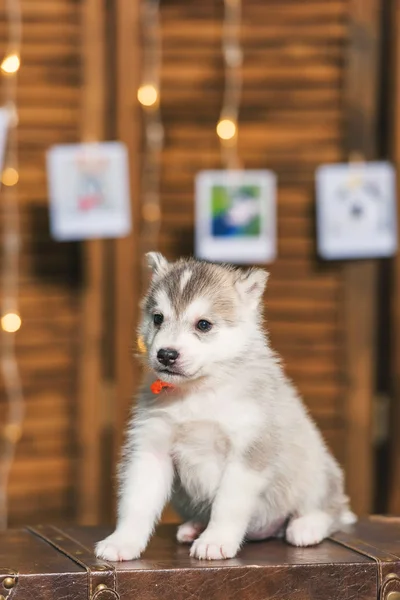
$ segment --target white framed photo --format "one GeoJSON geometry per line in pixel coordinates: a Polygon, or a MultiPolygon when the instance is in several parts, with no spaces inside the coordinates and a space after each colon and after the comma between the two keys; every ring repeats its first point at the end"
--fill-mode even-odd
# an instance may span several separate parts
{"type": "Polygon", "coordinates": [[[317,225],[318,251],[322,258],[329,260],[338,259],[376,258],[392,256],[396,252],[397,244],[396,175],[393,166],[387,162],[369,162],[367,163],[352,163],[325,165],[318,168],[316,175],[317,225]]]}
{"type": "Polygon", "coordinates": [[[195,183],[196,201],[196,224],[195,239],[196,257],[216,262],[229,262],[239,264],[262,264],[272,262],[276,257],[276,176],[272,171],[264,170],[212,170],[199,172],[195,183]]]}
{"type": "Polygon", "coordinates": [[[73,240],[81,240],[93,238],[115,238],[127,236],[131,229],[131,215],[129,185],[128,153],[124,144],[117,142],[54,145],[47,153],[47,168],[50,204],[50,223],[52,236],[58,241],[73,240]]]}

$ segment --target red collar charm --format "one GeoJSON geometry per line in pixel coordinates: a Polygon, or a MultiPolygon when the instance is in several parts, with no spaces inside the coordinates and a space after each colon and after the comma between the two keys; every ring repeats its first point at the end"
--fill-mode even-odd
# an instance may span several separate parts
{"type": "Polygon", "coordinates": [[[150,389],[152,393],[157,395],[160,394],[163,389],[174,389],[175,387],[174,385],[166,382],[164,382],[158,379],[151,384],[150,389]]]}

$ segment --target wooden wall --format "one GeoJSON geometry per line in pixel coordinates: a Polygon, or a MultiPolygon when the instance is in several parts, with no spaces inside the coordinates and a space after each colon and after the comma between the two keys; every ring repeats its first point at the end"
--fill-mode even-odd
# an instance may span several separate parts
{"type": "MultiPolygon", "coordinates": [[[[398,254],[393,262],[392,278],[391,321],[393,326],[392,333],[392,344],[393,352],[391,364],[392,386],[393,393],[390,429],[391,437],[389,466],[390,470],[389,481],[389,512],[393,514],[400,514],[400,309],[400,258],[398,254]]],[[[391,49],[390,62],[393,74],[390,102],[390,156],[397,168],[397,172],[399,175],[400,161],[400,3],[396,0],[392,0],[390,13],[391,35],[391,49]]],[[[398,199],[398,226],[400,232],[400,199],[398,199]]]]}
{"type": "MultiPolygon", "coordinates": [[[[17,335],[17,352],[27,404],[27,411],[23,437],[19,445],[10,483],[11,524],[42,520],[60,520],[72,515],[75,500],[76,410],[77,376],[80,333],[80,295],[77,277],[79,261],[77,245],[55,243],[49,238],[45,168],[45,151],[51,144],[78,141],[80,132],[81,76],[80,39],[81,35],[80,4],[74,0],[22,0],[23,28],[22,63],[18,85],[20,181],[18,185],[18,200],[21,212],[22,243],[20,305],[23,326],[17,335]]],[[[0,52],[4,53],[7,36],[4,1],[0,5],[0,52]]],[[[0,379],[0,421],[5,413],[5,399],[3,385],[0,379]]]]}
{"type": "MultiPolygon", "coordinates": [[[[353,363],[364,372],[371,371],[370,340],[367,335],[361,357],[348,356],[349,274],[342,265],[324,263],[317,259],[315,246],[314,173],[320,163],[346,159],[348,106],[348,53],[355,30],[352,15],[357,0],[243,0],[244,87],[239,130],[239,151],[245,168],[271,168],[278,174],[278,260],[270,267],[271,276],[266,298],[266,313],[274,347],[281,353],[289,375],[294,379],[339,461],[348,466],[349,447],[354,457],[369,441],[368,421],[371,408],[372,383],[352,377],[353,363]],[[367,425],[349,446],[354,429],[346,404],[352,393],[363,394],[359,407],[367,425]]],[[[26,426],[11,479],[12,522],[74,518],[79,481],[102,456],[90,452],[77,477],[78,438],[91,424],[90,411],[78,411],[77,399],[87,364],[79,364],[79,353],[88,327],[82,328],[82,297],[78,268],[81,262],[76,245],[57,244],[49,240],[48,231],[44,152],[52,143],[77,141],[81,133],[81,111],[87,101],[87,89],[82,82],[82,0],[22,0],[25,25],[19,93],[21,157],[21,180],[19,186],[24,244],[22,262],[21,309],[23,325],[18,335],[18,352],[28,405],[26,426]],[[77,423],[77,415],[84,415],[85,423],[77,423]]],[[[162,159],[161,197],[162,223],[159,249],[171,258],[193,253],[194,176],[199,170],[222,167],[215,127],[222,101],[223,69],[221,50],[221,23],[223,8],[222,0],[170,0],[162,3],[163,61],[161,83],[161,107],[166,145],[162,159]]],[[[139,114],[135,100],[139,77],[139,0],[121,0],[109,4],[108,35],[114,26],[114,44],[107,58],[108,80],[102,83],[115,91],[115,136],[129,144],[136,234],[107,247],[110,281],[114,282],[113,317],[104,321],[104,329],[115,323],[115,332],[106,332],[116,356],[109,374],[111,391],[107,413],[116,424],[116,439],[119,446],[127,406],[138,379],[130,358],[137,308],[140,261],[137,234],[141,227],[139,183],[140,147],[139,114]]],[[[111,465],[105,479],[86,486],[80,507],[83,521],[89,517],[91,503],[102,494],[112,495],[111,465]]],[[[369,506],[369,482],[353,479],[356,466],[352,461],[350,474],[357,507],[364,511],[369,506]]],[[[381,0],[369,0],[365,12],[374,27],[365,34],[373,40],[380,23],[374,12],[381,0]]],[[[360,458],[371,471],[370,456],[360,458]]],[[[4,13],[0,12],[0,29],[4,32],[4,13]]],[[[357,294],[353,295],[353,313],[357,311],[357,294]]],[[[110,112],[107,117],[107,130],[111,137],[110,112]]],[[[90,396],[90,406],[95,407],[95,396],[90,396]]],[[[365,322],[367,334],[372,325],[365,322]]]]}

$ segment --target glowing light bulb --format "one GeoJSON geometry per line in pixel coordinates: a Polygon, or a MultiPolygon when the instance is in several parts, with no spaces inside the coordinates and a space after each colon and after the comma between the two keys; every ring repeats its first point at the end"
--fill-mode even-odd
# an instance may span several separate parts
{"type": "Polygon", "coordinates": [[[19,70],[20,66],[20,58],[18,54],[14,53],[7,55],[3,60],[1,64],[1,69],[4,73],[8,74],[12,74],[17,72],[19,70]]]}
{"type": "Polygon", "coordinates": [[[11,167],[6,167],[3,172],[1,178],[2,183],[7,186],[12,186],[16,185],[19,179],[19,175],[17,170],[15,168],[11,167]]]}
{"type": "Polygon", "coordinates": [[[10,423],[5,426],[4,431],[4,436],[9,442],[13,443],[17,443],[21,437],[22,433],[22,429],[20,425],[18,424],[17,424],[10,423]]]}
{"type": "Polygon", "coordinates": [[[137,95],[138,100],[143,106],[147,106],[149,107],[155,105],[158,99],[158,92],[155,86],[151,84],[142,85],[138,90],[137,95]]]}
{"type": "Polygon", "coordinates": [[[229,119],[223,119],[218,122],[216,129],[217,134],[221,139],[225,140],[229,140],[235,137],[237,130],[236,124],[233,120],[229,119]]]}
{"type": "Polygon", "coordinates": [[[147,350],[143,339],[140,335],[137,341],[137,343],[138,349],[140,353],[145,354],[147,350]]]}
{"type": "Polygon", "coordinates": [[[161,212],[159,206],[155,204],[149,203],[150,204],[146,204],[143,206],[142,213],[143,219],[149,222],[155,222],[159,220],[161,215],[161,212]]]}
{"type": "Polygon", "coordinates": [[[19,330],[21,326],[21,322],[22,322],[20,317],[17,313],[9,312],[2,316],[1,321],[1,326],[4,331],[10,333],[14,333],[19,330]]]}

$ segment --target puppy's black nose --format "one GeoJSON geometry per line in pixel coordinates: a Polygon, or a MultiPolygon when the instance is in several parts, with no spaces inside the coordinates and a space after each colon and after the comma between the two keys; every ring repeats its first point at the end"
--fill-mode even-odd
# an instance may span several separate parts
{"type": "Polygon", "coordinates": [[[177,359],[179,355],[179,354],[175,349],[167,348],[163,348],[158,351],[157,356],[158,361],[162,364],[166,366],[168,366],[174,363],[177,359]]]}

